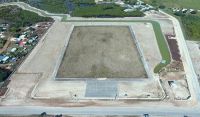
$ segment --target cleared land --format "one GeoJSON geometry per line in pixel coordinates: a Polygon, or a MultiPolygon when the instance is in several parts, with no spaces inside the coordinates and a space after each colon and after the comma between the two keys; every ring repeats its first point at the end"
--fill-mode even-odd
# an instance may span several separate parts
{"type": "Polygon", "coordinates": [[[90,26],[84,27],[75,27],[73,31],[62,61],[60,66],[58,70],[57,77],[60,78],[82,77],[86,77],[88,78],[93,77],[97,78],[101,77],[114,78],[121,78],[125,77],[136,78],[146,77],[146,73],[142,63],[139,56],[140,56],[138,52],[130,31],[128,27],[122,26],[90,26]]]}

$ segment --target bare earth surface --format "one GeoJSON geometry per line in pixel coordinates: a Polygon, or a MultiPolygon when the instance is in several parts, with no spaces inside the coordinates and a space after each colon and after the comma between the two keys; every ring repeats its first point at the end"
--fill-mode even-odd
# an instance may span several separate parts
{"type": "MultiPolygon", "coordinates": [[[[12,80],[9,86],[11,90],[17,88],[16,92],[12,90],[8,91],[8,98],[3,99],[1,103],[3,105],[35,105],[58,106],[77,106],[100,105],[126,105],[130,102],[122,101],[113,101],[87,100],[90,99],[102,99],[104,95],[108,94],[112,94],[110,98],[114,99],[116,95],[118,99],[148,99],[158,100],[164,96],[163,90],[161,88],[157,79],[157,77],[144,79],[138,78],[130,79],[126,81],[116,79],[112,80],[106,80],[108,79],[101,80],[97,79],[77,80],[55,80],[55,73],[57,69],[61,54],[65,52],[64,48],[70,37],[73,27],[73,25],[78,26],[89,26],[93,25],[97,26],[101,25],[103,26],[107,25],[111,26],[130,26],[134,31],[136,37],[141,45],[145,60],[149,60],[146,62],[150,72],[153,73],[153,69],[160,60],[160,56],[159,51],[157,46],[150,46],[152,45],[156,45],[156,40],[153,31],[152,25],[147,25],[144,23],[122,23],[98,22],[91,24],[84,22],[80,23],[76,22],[72,23],[67,23],[55,22],[50,29],[46,36],[39,43],[36,47],[20,67],[15,75],[12,76],[12,80]],[[20,74],[26,74],[22,79],[20,74]],[[142,34],[141,31],[146,32],[146,35],[142,34]],[[39,76],[35,76],[31,74],[40,74],[39,76]],[[103,81],[107,85],[101,85],[103,81]],[[158,59],[154,60],[155,55],[158,59]],[[28,82],[31,82],[31,84],[27,85],[28,82]],[[96,90],[99,93],[95,93],[96,90]],[[113,91],[117,91],[114,94],[113,91]],[[18,83],[19,87],[16,85],[18,83]],[[151,45],[148,43],[151,42],[151,45]],[[19,94],[23,93],[24,95],[19,94]]],[[[129,40],[130,44],[125,43],[128,47],[132,47],[133,41],[129,40]]],[[[133,50],[136,48],[132,48],[133,50]]]]}
{"type": "Polygon", "coordinates": [[[134,41],[130,32],[129,27],[121,26],[83,26],[79,27],[75,27],[73,31],[64,56],[56,77],[63,78],[79,77],[85,78],[83,77],[99,78],[103,77],[110,78],[110,77],[115,78],[121,78],[125,77],[134,78],[142,78],[147,77],[145,70],[139,56],[140,56],[138,52],[134,41]]]}

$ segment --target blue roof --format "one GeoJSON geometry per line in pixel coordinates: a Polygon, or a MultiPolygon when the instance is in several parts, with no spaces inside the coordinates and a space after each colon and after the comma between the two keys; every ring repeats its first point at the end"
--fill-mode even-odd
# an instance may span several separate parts
{"type": "Polygon", "coordinates": [[[5,55],[0,55],[0,60],[4,59],[5,57],[5,55]]]}

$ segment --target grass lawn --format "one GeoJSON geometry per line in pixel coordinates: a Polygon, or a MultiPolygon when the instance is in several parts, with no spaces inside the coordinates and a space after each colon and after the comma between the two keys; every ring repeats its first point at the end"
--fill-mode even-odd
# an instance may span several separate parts
{"type": "Polygon", "coordinates": [[[168,46],[166,42],[165,38],[161,30],[160,24],[158,22],[152,21],[151,22],[153,26],[157,41],[158,45],[162,58],[162,59],[166,61],[166,63],[160,63],[154,68],[154,72],[157,73],[164,67],[170,63],[171,59],[170,52],[168,48],[168,46]]]}
{"type": "Polygon", "coordinates": [[[156,6],[163,5],[167,6],[165,7],[171,7],[169,8],[173,7],[186,8],[200,9],[200,0],[143,0],[143,1],[156,6]]]}
{"type": "Polygon", "coordinates": [[[161,30],[160,24],[158,22],[149,20],[135,20],[131,21],[123,20],[116,21],[118,20],[92,20],[94,21],[88,20],[80,20],[82,21],[76,20],[66,20],[69,22],[148,22],[152,24],[153,26],[156,37],[156,38],[158,45],[162,58],[162,60],[164,60],[167,62],[163,64],[164,63],[158,63],[158,64],[154,69],[154,73],[159,73],[160,70],[171,62],[171,58],[169,49],[167,43],[163,34],[161,30]]]}

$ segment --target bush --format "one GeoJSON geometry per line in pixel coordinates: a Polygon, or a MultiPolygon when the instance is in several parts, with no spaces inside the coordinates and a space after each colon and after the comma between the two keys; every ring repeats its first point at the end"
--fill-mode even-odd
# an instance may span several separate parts
{"type": "Polygon", "coordinates": [[[187,34],[190,38],[192,40],[200,41],[200,16],[194,15],[186,15],[181,17],[182,23],[185,29],[187,34]]]}
{"type": "Polygon", "coordinates": [[[185,14],[181,11],[177,12],[175,12],[174,15],[179,16],[184,16],[185,14]]]}
{"type": "Polygon", "coordinates": [[[12,71],[0,68],[0,82],[1,82],[7,79],[8,77],[12,72],[12,71]]]}
{"type": "Polygon", "coordinates": [[[20,8],[16,6],[2,6],[4,7],[0,7],[0,13],[1,11],[0,18],[1,20],[8,21],[10,23],[11,23],[10,31],[15,32],[16,32],[21,29],[19,28],[21,27],[30,26],[28,25],[32,24],[39,22],[48,21],[53,21],[53,19],[51,18],[39,16],[38,14],[34,13],[29,11],[23,10],[20,8]]]}
{"type": "Polygon", "coordinates": [[[160,9],[164,9],[167,8],[163,5],[160,5],[159,7],[160,9]]]}

